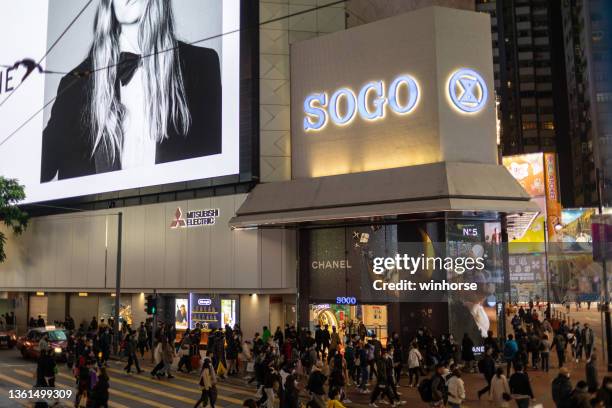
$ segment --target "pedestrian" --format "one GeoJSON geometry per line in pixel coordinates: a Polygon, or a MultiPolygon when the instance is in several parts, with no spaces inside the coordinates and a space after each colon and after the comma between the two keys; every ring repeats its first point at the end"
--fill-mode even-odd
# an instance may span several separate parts
{"type": "Polygon", "coordinates": [[[258,408],[257,405],[256,401],[253,399],[246,399],[243,403],[243,405],[241,406],[248,408],[258,408]]]}
{"type": "Polygon", "coordinates": [[[357,353],[357,357],[360,375],[360,379],[359,384],[360,393],[364,394],[368,394],[370,392],[367,388],[368,381],[369,375],[368,370],[369,366],[368,357],[368,353],[365,345],[363,340],[360,340],[358,346],[357,353]]]}
{"type": "Polygon", "coordinates": [[[137,350],[138,344],[133,331],[131,331],[126,338],[126,354],[128,358],[127,364],[124,369],[128,375],[130,374],[132,365],[135,365],[138,375],[143,371],[140,367],[137,355],[137,350]]]}
{"type": "Polygon", "coordinates": [[[587,360],[590,359],[593,350],[595,338],[594,337],[594,333],[592,329],[587,323],[585,323],[581,335],[584,346],[585,354],[587,360]]]}
{"type": "Polygon", "coordinates": [[[217,396],[216,387],[216,381],[217,383],[216,374],[214,368],[209,357],[205,357],[200,373],[199,384],[201,388],[201,396],[195,404],[193,408],[197,408],[201,403],[204,408],[210,403],[211,407],[214,408],[217,396]]]}
{"type": "Polygon", "coordinates": [[[318,408],[326,408],[324,385],[328,378],[322,373],[323,365],[322,361],[318,360],[312,369],[312,371],[310,374],[306,388],[309,392],[311,397],[310,403],[309,401],[310,406],[318,408]]]}
{"type": "Polygon", "coordinates": [[[597,399],[603,402],[604,407],[612,407],[612,376],[605,376],[602,383],[601,388],[598,390],[596,395],[597,399]]]}
{"type": "Polygon", "coordinates": [[[295,373],[293,373],[286,377],[284,386],[283,399],[283,405],[280,405],[284,408],[299,408],[299,390],[297,386],[297,377],[295,373]]]}
{"type": "Polygon", "coordinates": [[[82,356],[79,360],[79,365],[77,377],[77,392],[75,396],[75,407],[79,407],[80,402],[83,397],[87,399],[89,398],[89,394],[91,383],[90,361],[82,356]]]}
{"type": "Polygon", "coordinates": [[[565,353],[567,345],[567,341],[565,335],[560,329],[556,336],[554,337],[552,347],[556,349],[558,360],[559,368],[563,367],[565,363],[565,353]]]}
{"type": "Polygon", "coordinates": [[[517,365],[515,368],[515,373],[509,378],[509,384],[512,396],[516,403],[518,408],[528,408],[530,400],[534,398],[534,397],[529,378],[522,365],[517,365]]]}
{"type": "Polygon", "coordinates": [[[506,368],[506,377],[509,377],[512,365],[518,353],[518,345],[514,339],[514,337],[512,334],[508,334],[507,339],[504,345],[503,354],[503,358],[507,365],[506,368]]]}
{"type": "Polygon", "coordinates": [[[418,344],[414,341],[411,345],[411,348],[408,355],[409,386],[410,387],[417,387],[419,382],[419,375],[423,358],[418,348],[418,344]]]}
{"type": "Polygon", "coordinates": [[[43,387],[55,387],[55,377],[57,370],[57,366],[55,361],[52,355],[46,350],[41,350],[39,358],[37,362],[37,370],[36,368],[37,382],[39,384],[44,384],[43,387]]]}
{"type": "Polygon", "coordinates": [[[332,332],[330,338],[330,340],[328,362],[332,360],[339,348],[342,344],[340,337],[337,331],[335,326],[332,326],[332,332]]]}
{"type": "Polygon", "coordinates": [[[588,386],[588,392],[593,393],[597,391],[598,387],[597,361],[597,356],[594,352],[591,357],[587,363],[585,368],[586,372],[586,382],[588,386]]]}
{"type": "Polygon", "coordinates": [[[431,379],[431,396],[430,407],[440,407],[444,406],[447,400],[447,389],[446,384],[445,377],[448,373],[445,364],[439,363],[436,367],[431,379]]]}
{"type": "Polygon", "coordinates": [[[478,391],[478,400],[483,395],[490,391],[491,384],[491,380],[495,374],[496,370],[495,362],[493,356],[493,349],[489,348],[486,351],[483,357],[479,362],[478,365],[479,370],[485,379],[487,385],[478,391]]]}
{"type": "Polygon", "coordinates": [[[144,358],[145,348],[146,350],[148,342],[147,337],[147,330],[144,324],[144,322],[140,322],[140,325],[138,329],[137,336],[137,345],[141,355],[141,358],[144,358]]]}
{"type": "Polygon", "coordinates": [[[191,341],[190,336],[189,329],[187,329],[180,343],[178,352],[179,360],[178,364],[177,371],[182,372],[190,373],[192,371],[191,358],[191,341]],[[186,367],[184,372],[183,367],[186,367]]]}
{"type": "Polygon", "coordinates": [[[549,370],[549,357],[551,348],[551,344],[547,334],[543,334],[540,344],[541,369],[546,372],[550,371],[549,370]]]}
{"type": "Polygon", "coordinates": [[[557,408],[573,408],[570,400],[572,393],[572,387],[570,379],[570,373],[568,369],[564,367],[560,367],[558,376],[552,381],[552,397],[555,403],[557,408]]]}
{"type": "Polygon", "coordinates": [[[171,367],[175,356],[174,347],[167,341],[162,341],[162,357],[164,365],[162,370],[166,375],[169,380],[175,377],[171,373],[171,367]]]}
{"type": "Polygon", "coordinates": [[[161,380],[162,375],[160,372],[164,368],[163,351],[163,345],[162,343],[166,341],[165,338],[160,341],[158,340],[153,351],[154,361],[156,364],[150,374],[152,377],[156,377],[161,380]]]}
{"type": "Polygon", "coordinates": [[[460,369],[456,368],[452,370],[452,374],[446,383],[448,396],[448,403],[451,408],[460,408],[462,403],[466,398],[464,382],[461,378],[461,374],[460,369]]]}
{"type": "Polygon", "coordinates": [[[99,375],[97,376],[97,380],[91,391],[91,396],[89,399],[92,403],[92,408],[108,408],[109,394],[109,378],[105,368],[101,367],[99,370],[99,375]]]}
{"type": "Polygon", "coordinates": [[[340,392],[337,388],[331,388],[329,394],[330,398],[327,403],[327,408],[346,408],[341,401],[340,392]]]}
{"type": "Polygon", "coordinates": [[[272,337],[272,333],[271,332],[267,326],[263,326],[262,337],[262,341],[265,345],[268,341],[268,339],[272,337]]]}
{"type": "Polygon", "coordinates": [[[578,381],[574,390],[571,396],[571,408],[590,408],[592,407],[590,403],[591,397],[589,392],[587,383],[584,381],[578,381]]]}
{"type": "Polygon", "coordinates": [[[379,396],[387,397],[390,405],[395,405],[395,397],[392,392],[387,375],[386,360],[381,355],[375,359],[376,369],[376,384],[372,392],[370,399],[369,407],[377,408],[376,402],[379,396]]]}
{"type": "Polygon", "coordinates": [[[509,384],[507,378],[503,374],[503,368],[499,367],[491,381],[490,394],[490,398],[493,403],[494,407],[499,408],[506,408],[510,406],[508,402],[512,399],[510,393],[511,393],[509,384]]]}

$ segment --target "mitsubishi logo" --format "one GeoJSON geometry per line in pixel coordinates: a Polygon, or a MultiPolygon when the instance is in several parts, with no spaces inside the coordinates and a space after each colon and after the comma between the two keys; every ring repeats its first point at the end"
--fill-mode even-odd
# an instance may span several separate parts
{"type": "Polygon", "coordinates": [[[449,95],[455,107],[464,112],[473,113],[480,111],[486,105],[488,94],[486,83],[480,74],[473,70],[469,69],[460,69],[451,76],[449,83],[449,95]]]}
{"type": "Polygon", "coordinates": [[[170,228],[175,228],[186,227],[187,225],[186,221],[185,220],[182,215],[182,211],[180,207],[177,207],[174,220],[171,223],[170,228]]]}

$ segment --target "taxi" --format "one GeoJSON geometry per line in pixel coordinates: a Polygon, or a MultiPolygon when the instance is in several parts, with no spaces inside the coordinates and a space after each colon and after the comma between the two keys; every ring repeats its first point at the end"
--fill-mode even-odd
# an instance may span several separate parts
{"type": "Polygon", "coordinates": [[[59,360],[66,360],[67,336],[65,330],[55,328],[55,326],[45,326],[47,327],[34,328],[30,329],[26,335],[17,339],[16,346],[20,351],[24,358],[32,358],[37,359],[40,355],[40,342],[46,334],[47,336],[47,349],[51,351],[53,356],[59,360]]]}

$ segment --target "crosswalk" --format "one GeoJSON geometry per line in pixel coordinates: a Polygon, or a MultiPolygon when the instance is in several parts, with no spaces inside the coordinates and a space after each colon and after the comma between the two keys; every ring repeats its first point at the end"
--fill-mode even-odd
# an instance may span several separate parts
{"type": "MultiPolygon", "coordinates": [[[[151,367],[147,366],[143,367],[146,371],[141,374],[126,374],[122,369],[125,363],[111,360],[107,369],[110,379],[110,397],[109,406],[113,408],[137,408],[141,407],[172,408],[193,407],[201,394],[196,375],[191,375],[176,373],[174,379],[160,379],[152,378],[148,373],[151,367]]],[[[31,402],[9,399],[9,390],[31,390],[34,379],[36,366],[32,364],[25,364],[21,366],[3,367],[0,371],[0,407],[27,407],[34,406],[31,402]]],[[[223,408],[241,407],[245,399],[254,397],[255,389],[238,382],[232,383],[221,383],[217,385],[218,395],[216,407],[223,408]]],[[[67,367],[62,364],[56,377],[56,387],[60,389],[73,390],[71,400],[62,400],[60,406],[74,407],[74,397],[76,393],[76,386],[74,377],[67,367]]]]}

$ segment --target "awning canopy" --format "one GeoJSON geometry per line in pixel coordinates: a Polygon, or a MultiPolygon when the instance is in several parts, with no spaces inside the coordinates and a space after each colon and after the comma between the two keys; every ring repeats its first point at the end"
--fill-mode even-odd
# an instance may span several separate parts
{"type": "Polygon", "coordinates": [[[309,222],[332,221],[381,217],[428,212],[464,211],[515,213],[538,213],[539,209],[520,185],[503,166],[477,163],[442,162],[430,164],[341,175],[258,184],[251,192],[230,223],[232,228],[246,228],[268,226],[287,226],[309,222]]]}

